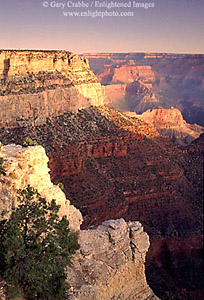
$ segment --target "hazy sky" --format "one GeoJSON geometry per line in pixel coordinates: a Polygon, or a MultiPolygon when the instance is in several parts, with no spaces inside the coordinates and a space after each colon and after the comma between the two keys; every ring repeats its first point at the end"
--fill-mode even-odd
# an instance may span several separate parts
{"type": "Polygon", "coordinates": [[[93,52],[157,52],[192,53],[204,53],[204,0],[124,0],[111,1],[114,5],[126,5],[131,7],[117,8],[119,7],[108,8],[105,6],[110,5],[111,0],[103,1],[96,1],[88,0],[80,1],[74,0],[70,1],[32,0],[0,0],[0,48],[3,49],[65,49],[76,53],[93,52]],[[102,16],[94,17],[97,11],[98,15],[103,13],[110,14],[133,13],[134,16],[126,17],[102,16]],[[133,7],[134,3],[143,3],[151,3],[155,6],[146,9],[133,7]],[[86,17],[78,16],[64,16],[67,12],[83,14],[90,14],[86,17]],[[69,6],[76,6],[83,2],[89,7],[79,8],[69,6]]]}

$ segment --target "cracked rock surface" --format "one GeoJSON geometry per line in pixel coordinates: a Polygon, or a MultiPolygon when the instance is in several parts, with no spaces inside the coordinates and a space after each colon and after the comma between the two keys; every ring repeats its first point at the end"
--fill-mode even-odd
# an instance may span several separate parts
{"type": "Polygon", "coordinates": [[[148,235],[143,230],[142,225],[138,222],[125,222],[124,219],[109,220],[102,223],[97,229],[80,231],[79,242],[81,247],[78,253],[75,257],[73,264],[68,270],[68,281],[70,285],[71,300],[80,300],[84,299],[91,300],[108,300],[112,299],[116,300],[154,299],[158,299],[153,293],[146,282],[145,273],[145,256],[150,244],[148,235]]]}

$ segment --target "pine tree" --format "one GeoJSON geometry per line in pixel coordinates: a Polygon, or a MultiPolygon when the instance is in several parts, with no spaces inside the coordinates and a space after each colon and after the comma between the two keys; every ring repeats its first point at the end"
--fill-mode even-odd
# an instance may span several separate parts
{"type": "Polygon", "coordinates": [[[79,247],[76,234],[71,233],[69,227],[69,223],[66,217],[60,219],[58,215],[59,207],[53,199],[51,203],[46,202],[45,198],[41,197],[37,190],[30,186],[26,188],[18,191],[18,200],[19,206],[13,210],[9,220],[0,221],[0,269],[3,277],[11,287],[14,287],[22,291],[26,299],[33,300],[54,300],[68,299],[67,291],[68,287],[66,280],[66,267],[70,264],[72,256],[79,247]]]}

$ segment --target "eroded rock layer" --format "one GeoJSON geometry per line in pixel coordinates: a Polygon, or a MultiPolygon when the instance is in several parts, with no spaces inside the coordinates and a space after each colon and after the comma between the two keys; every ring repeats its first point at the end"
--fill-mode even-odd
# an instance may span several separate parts
{"type": "Polygon", "coordinates": [[[178,157],[180,152],[169,142],[160,136],[153,127],[136,118],[131,118],[123,114],[105,107],[92,107],[81,111],[76,114],[65,114],[61,116],[47,119],[47,123],[41,126],[10,129],[0,131],[2,143],[21,141],[28,136],[44,145],[50,159],[51,176],[55,182],[62,181],[69,199],[81,210],[84,216],[84,227],[91,224],[99,225],[102,221],[112,218],[126,216],[130,219],[139,216],[146,224],[151,232],[155,230],[166,235],[166,225],[169,221],[169,235],[175,230],[183,231],[182,226],[186,214],[190,216],[185,222],[197,229],[190,209],[193,204],[194,190],[189,184],[182,167],[182,162],[178,157]],[[146,209],[152,212],[147,216],[146,209]],[[184,215],[182,206],[186,206],[184,215]],[[160,219],[154,217],[159,214],[160,219]],[[175,214],[175,202],[177,209],[175,214]]]}
{"type": "Polygon", "coordinates": [[[4,127],[23,126],[28,123],[33,124],[41,124],[45,121],[47,117],[58,115],[70,111],[77,111],[78,108],[85,107],[92,105],[103,105],[103,93],[99,82],[89,67],[88,60],[79,57],[67,51],[30,51],[0,50],[0,127],[4,127]]]}

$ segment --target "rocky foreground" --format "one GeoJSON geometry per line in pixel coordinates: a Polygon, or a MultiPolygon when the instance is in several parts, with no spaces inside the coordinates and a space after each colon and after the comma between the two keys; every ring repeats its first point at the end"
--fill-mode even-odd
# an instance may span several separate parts
{"type": "MultiPolygon", "coordinates": [[[[82,219],[81,213],[73,206],[70,203],[58,186],[55,185],[50,181],[49,170],[47,166],[48,159],[43,148],[39,146],[25,148],[12,144],[4,147],[0,155],[4,158],[5,165],[7,172],[6,176],[0,175],[0,213],[3,218],[8,217],[12,207],[17,205],[16,198],[16,193],[17,189],[26,187],[29,184],[36,188],[49,201],[55,199],[57,203],[61,205],[60,214],[67,215],[72,230],[79,231],[79,237],[80,249],[74,258],[73,264],[68,270],[67,274],[70,285],[70,299],[82,300],[87,299],[87,300],[132,299],[158,299],[153,293],[147,284],[145,276],[145,259],[146,253],[149,247],[149,239],[142,226],[139,222],[130,222],[126,223],[123,219],[106,221],[95,230],[79,230],[82,219]]],[[[2,287],[0,293],[1,299],[6,299],[4,292],[4,282],[0,283],[2,287]]]]}

